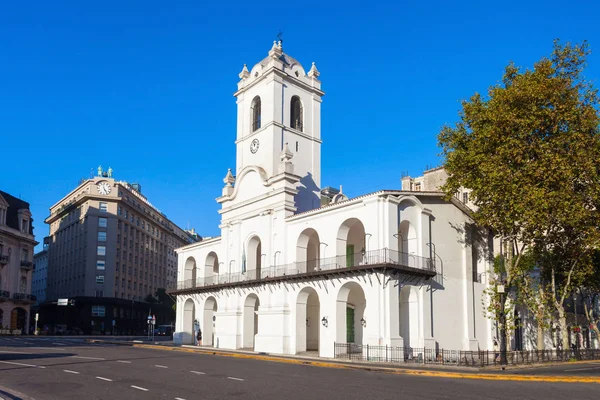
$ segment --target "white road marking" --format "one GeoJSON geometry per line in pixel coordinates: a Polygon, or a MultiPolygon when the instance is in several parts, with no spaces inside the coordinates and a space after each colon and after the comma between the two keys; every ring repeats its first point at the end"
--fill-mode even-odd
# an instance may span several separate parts
{"type": "Polygon", "coordinates": [[[174,399],[176,400],[185,400],[185,399],[177,397],[177,398],[174,399]]]}
{"type": "Polygon", "coordinates": [[[31,364],[27,364],[14,362],[4,361],[0,361],[0,363],[8,364],[12,365],[25,366],[38,368],[42,368],[43,369],[47,367],[43,366],[40,366],[31,364]]]}
{"type": "Polygon", "coordinates": [[[85,359],[96,360],[105,360],[105,358],[90,357],[80,356],[70,356],[73,358],[85,359]]]}
{"type": "Polygon", "coordinates": [[[10,351],[0,351],[0,353],[17,354],[32,354],[30,353],[22,352],[10,351]]]}
{"type": "Polygon", "coordinates": [[[200,375],[205,375],[205,374],[204,372],[194,371],[189,371],[192,373],[200,375]]]}
{"type": "Polygon", "coordinates": [[[136,389],[144,391],[148,391],[148,389],[142,387],[134,386],[136,385],[131,385],[131,387],[136,389]]]}
{"type": "Polygon", "coordinates": [[[155,367],[160,368],[169,368],[167,366],[159,365],[154,365],[155,367]]]}
{"type": "Polygon", "coordinates": [[[29,349],[33,349],[50,350],[59,350],[63,351],[65,350],[64,348],[46,347],[28,347],[29,349]]]}
{"type": "Polygon", "coordinates": [[[79,372],[68,370],[63,370],[64,372],[74,374],[80,374],[79,372]]]}
{"type": "Polygon", "coordinates": [[[102,377],[98,376],[96,376],[96,378],[102,380],[112,382],[112,379],[102,377]]]}
{"type": "Polygon", "coordinates": [[[122,363],[130,364],[131,362],[132,361],[118,360],[117,361],[117,362],[122,363]]]}
{"type": "Polygon", "coordinates": [[[56,342],[51,344],[56,345],[63,346],[66,344],[62,343],[60,343],[56,342]]]}
{"type": "Polygon", "coordinates": [[[226,377],[231,380],[244,381],[244,379],[232,377],[226,377]]]}
{"type": "Polygon", "coordinates": [[[600,367],[589,367],[585,368],[571,369],[569,369],[563,370],[566,371],[579,371],[592,370],[599,369],[600,367]]]}

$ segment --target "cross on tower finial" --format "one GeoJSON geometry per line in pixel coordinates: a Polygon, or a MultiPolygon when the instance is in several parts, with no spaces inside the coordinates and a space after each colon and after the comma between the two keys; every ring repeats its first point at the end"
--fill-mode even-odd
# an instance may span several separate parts
{"type": "Polygon", "coordinates": [[[282,40],[283,32],[280,28],[279,30],[279,33],[277,35],[278,41],[281,43],[283,43],[283,38],[282,40]]]}

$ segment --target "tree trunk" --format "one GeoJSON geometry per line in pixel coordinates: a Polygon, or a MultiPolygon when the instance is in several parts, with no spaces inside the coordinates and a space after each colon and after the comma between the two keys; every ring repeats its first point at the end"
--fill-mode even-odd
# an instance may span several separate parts
{"type": "Polygon", "coordinates": [[[566,314],[562,305],[555,304],[558,312],[558,319],[559,327],[561,334],[561,347],[564,351],[569,348],[569,335],[568,331],[566,318],[566,314]]]}
{"type": "Polygon", "coordinates": [[[542,320],[541,322],[538,318],[537,325],[537,350],[544,350],[545,346],[544,335],[544,330],[542,324],[542,320]]]}
{"type": "Polygon", "coordinates": [[[505,305],[507,296],[501,295],[500,306],[499,324],[500,330],[500,365],[507,365],[507,337],[506,322],[505,305]]]}
{"type": "Polygon", "coordinates": [[[596,340],[591,344],[594,346],[592,347],[597,349],[600,348],[600,329],[599,329],[597,324],[593,324],[592,329],[595,333],[596,340]]]}

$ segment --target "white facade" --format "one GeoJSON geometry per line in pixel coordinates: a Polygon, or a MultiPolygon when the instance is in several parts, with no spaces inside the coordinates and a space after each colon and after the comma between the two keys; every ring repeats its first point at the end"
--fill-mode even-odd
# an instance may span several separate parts
{"type": "Polygon", "coordinates": [[[192,344],[195,325],[201,328],[204,345],[231,349],[248,348],[263,352],[293,354],[316,350],[323,357],[334,357],[334,343],[402,346],[412,348],[491,349],[491,323],[483,317],[482,294],[491,263],[486,256],[490,253],[487,237],[477,241],[467,207],[455,199],[447,203],[439,192],[384,190],[351,199],[337,193],[328,205],[321,206],[320,175],[320,106],[322,94],[315,63],[307,74],[297,61],[284,54],[280,44],[274,44],[267,58],[249,70],[244,66],[236,95],[238,99],[237,165],[235,178],[230,170],[226,175],[222,196],[217,199],[221,206],[221,236],[177,249],[178,265],[177,310],[175,342],[192,344]]]}

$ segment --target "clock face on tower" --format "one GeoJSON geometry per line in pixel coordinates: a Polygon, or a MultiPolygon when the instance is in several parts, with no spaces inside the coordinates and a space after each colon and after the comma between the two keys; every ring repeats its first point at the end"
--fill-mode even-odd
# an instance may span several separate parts
{"type": "Polygon", "coordinates": [[[97,188],[99,193],[103,195],[108,195],[111,191],[111,189],[110,185],[106,182],[100,182],[102,183],[98,183],[97,188]]]}
{"type": "Polygon", "coordinates": [[[251,142],[250,146],[250,150],[253,154],[257,152],[259,148],[259,141],[258,139],[255,139],[251,142]]]}

